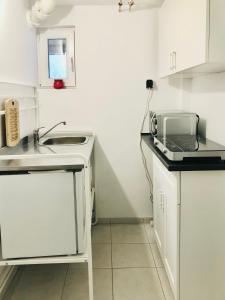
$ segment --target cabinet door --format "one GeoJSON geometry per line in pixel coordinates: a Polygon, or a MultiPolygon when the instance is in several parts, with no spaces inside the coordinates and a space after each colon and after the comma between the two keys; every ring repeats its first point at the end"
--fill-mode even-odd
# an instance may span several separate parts
{"type": "Polygon", "coordinates": [[[176,3],[176,8],[175,10],[176,14],[175,18],[177,21],[177,26],[175,34],[176,45],[174,46],[176,54],[176,62],[175,71],[177,72],[191,68],[207,62],[208,58],[208,53],[209,31],[208,27],[209,25],[209,6],[208,4],[209,0],[177,0],[176,3]]]}
{"type": "Polygon", "coordinates": [[[156,157],[154,157],[153,164],[154,168],[153,173],[154,195],[154,230],[157,244],[159,248],[162,258],[170,283],[176,299],[178,299],[178,287],[179,247],[179,235],[178,235],[180,207],[180,172],[169,172],[156,157]]]}
{"type": "Polygon", "coordinates": [[[161,255],[163,255],[163,249],[164,231],[164,221],[163,202],[163,193],[161,189],[160,190],[160,185],[157,176],[158,175],[154,176],[154,231],[157,244],[160,251],[161,255]]]}
{"type": "Polygon", "coordinates": [[[159,37],[158,35],[159,41],[159,62],[158,60],[159,68],[159,77],[164,77],[174,73],[174,51],[176,51],[175,42],[176,44],[175,36],[176,26],[175,21],[176,23],[175,15],[176,3],[180,0],[166,0],[162,6],[159,11],[159,37]]]}
{"type": "Polygon", "coordinates": [[[35,172],[31,174],[5,175],[0,176],[0,187],[1,191],[0,206],[1,233],[2,251],[3,258],[7,259],[10,258],[35,257],[77,254],[75,211],[73,172],[58,172],[35,172]]]}
{"type": "Polygon", "coordinates": [[[225,236],[224,232],[225,226],[225,190],[224,186],[225,180],[225,171],[194,171],[190,172],[181,172],[181,206],[180,247],[180,300],[225,300],[225,286],[224,282],[225,274],[225,236]]]}
{"type": "Polygon", "coordinates": [[[159,11],[159,76],[163,77],[206,63],[208,59],[209,43],[209,0],[166,0],[159,11]]]}
{"type": "Polygon", "coordinates": [[[165,268],[167,272],[171,286],[173,290],[175,295],[177,294],[178,282],[178,260],[179,254],[178,243],[179,239],[178,234],[179,214],[180,210],[179,199],[179,175],[177,178],[177,173],[171,173],[170,176],[164,176],[164,182],[163,180],[164,190],[164,234],[164,260],[165,268]]]}

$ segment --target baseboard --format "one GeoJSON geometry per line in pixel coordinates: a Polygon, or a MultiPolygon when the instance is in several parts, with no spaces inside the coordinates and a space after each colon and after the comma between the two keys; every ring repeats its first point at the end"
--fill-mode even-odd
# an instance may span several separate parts
{"type": "Polygon", "coordinates": [[[153,219],[152,217],[142,218],[138,218],[133,217],[129,218],[98,218],[98,223],[101,224],[137,224],[150,223],[153,219]]]}
{"type": "Polygon", "coordinates": [[[3,299],[7,290],[15,275],[17,271],[18,267],[16,266],[11,266],[13,267],[8,267],[6,271],[1,274],[2,278],[1,278],[0,295],[0,300],[4,300],[3,299]]]}

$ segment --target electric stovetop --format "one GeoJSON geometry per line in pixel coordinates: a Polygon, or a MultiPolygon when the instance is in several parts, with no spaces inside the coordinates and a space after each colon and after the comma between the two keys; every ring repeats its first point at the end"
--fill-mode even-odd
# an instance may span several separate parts
{"type": "Polygon", "coordinates": [[[166,157],[170,160],[175,161],[190,160],[196,158],[201,159],[199,158],[206,159],[216,159],[225,160],[225,146],[219,144],[207,139],[194,135],[171,135],[166,137],[155,137],[154,142],[155,146],[160,149],[166,157]]]}

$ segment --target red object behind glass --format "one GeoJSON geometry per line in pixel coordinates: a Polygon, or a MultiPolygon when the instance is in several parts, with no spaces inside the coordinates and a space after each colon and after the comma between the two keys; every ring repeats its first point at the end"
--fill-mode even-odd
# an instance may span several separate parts
{"type": "Polygon", "coordinates": [[[65,88],[64,81],[60,79],[55,79],[54,82],[54,88],[57,89],[61,89],[65,88]]]}

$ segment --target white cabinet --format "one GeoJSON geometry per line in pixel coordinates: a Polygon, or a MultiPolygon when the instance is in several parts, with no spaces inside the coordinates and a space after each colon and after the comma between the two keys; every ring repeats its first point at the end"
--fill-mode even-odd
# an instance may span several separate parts
{"type": "Polygon", "coordinates": [[[157,158],[154,158],[154,181],[154,228],[156,240],[168,275],[171,286],[175,295],[178,293],[178,275],[177,273],[178,239],[179,211],[180,207],[180,200],[179,185],[180,175],[178,171],[173,173],[169,172],[165,169],[157,158]]]}
{"type": "Polygon", "coordinates": [[[169,277],[170,282],[175,294],[177,294],[178,290],[178,285],[177,270],[178,266],[177,262],[178,250],[178,235],[179,213],[180,208],[179,203],[180,197],[178,189],[179,187],[179,177],[174,174],[170,174],[171,175],[170,179],[167,175],[167,181],[165,178],[164,187],[165,193],[164,216],[164,259],[165,267],[169,277]]]}
{"type": "Polygon", "coordinates": [[[159,182],[157,177],[154,177],[154,224],[155,236],[157,241],[158,247],[161,253],[162,256],[163,254],[163,249],[164,231],[164,213],[163,204],[164,206],[163,199],[163,191],[161,190],[159,182]]]}
{"type": "Polygon", "coordinates": [[[225,299],[225,287],[224,283],[225,273],[225,240],[224,236],[225,220],[225,191],[224,187],[225,177],[225,171],[191,171],[169,172],[158,159],[154,156],[153,160],[154,206],[154,228],[155,236],[170,284],[174,293],[175,300],[220,300],[225,299]]]}
{"type": "Polygon", "coordinates": [[[197,74],[220,71],[225,70],[225,20],[222,13],[225,9],[225,1],[217,0],[166,0],[159,11],[159,76],[164,77],[175,74],[181,74],[185,77],[192,77],[197,74]]]}
{"type": "Polygon", "coordinates": [[[160,77],[166,76],[172,74],[174,71],[174,65],[175,53],[176,49],[175,44],[176,40],[173,38],[175,38],[175,34],[170,34],[175,31],[177,27],[176,24],[176,18],[175,16],[176,12],[174,9],[176,2],[179,2],[179,0],[166,0],[160,9],[159,14],[159,73],[160,77]]]}
{"type": "Polygon", "coordinates": [[[42,257],[64,255],[70,255],[85,252],[85,238],[85,229],[86,231],[85,204],[83,170],[75,172],[57,171],[52,171],[28,172],[24,174],[0,175],[0,188],[1,192],[0,205],[1,235],[2,256],[4,259],[34,257],[42,257]]]}
{"type": "Polygon", "coordinates": [[[225,235],[224,231],[225,227],[225,190],[224,186],[225,180],[225,171],[211,171],[205,172],[199,171],[197,172],[181,172],[181,217],[180,238],[180,300],[221,300],[225,299],[225,286],[224,282],[225,274],[225,235]]]}
{"type": "Polygon", "coordinates": [[[178,72],[203,64],[207,62],[208,49],[209,31],[209,23],[208,15],[209,13],[208,0],[176,0],[177,9],[177,13],[176,17],[177,23],[177,30],[175,33],[175,39],[176,43],[175,48],[175,60],[174,58],[175,67],[174,72],[178,72]]]}

